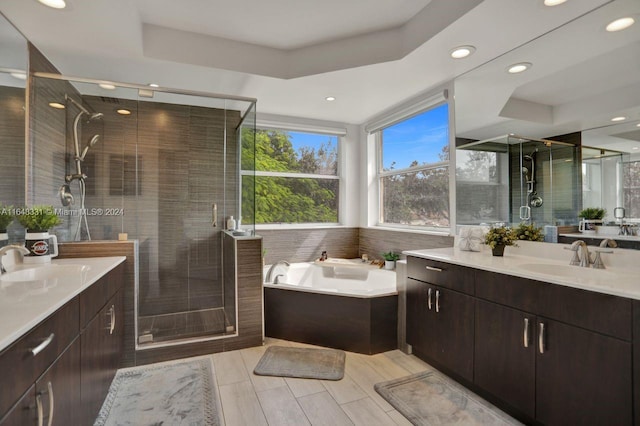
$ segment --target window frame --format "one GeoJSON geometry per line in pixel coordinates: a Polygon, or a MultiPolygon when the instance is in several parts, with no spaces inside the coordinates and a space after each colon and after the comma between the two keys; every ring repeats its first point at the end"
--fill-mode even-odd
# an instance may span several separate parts
{"type": "Polygon", "coordinates": [[[455,228],[455,187],[456,183],[455,174],[455,168],[450,166],[455,163],[455,147],[454,104],[447,94],[449,90],[445,89],[443,98],[436,100],[438,95],[432,95],[424,100],[404,109],[404,114],[390,114],[389,118],[380,120],[385,125],[370,125],[370,127],[379,127],[374,131],[375,141],[375,174],[377,205],[377,216],[375,220],[375,226],[381,228],[390,228],[397,230],[443,235],[452,235],[455,228]],[[383,179],[387,177],[420,172],[440,168],[446,168],[448,176],[449,227],[439,227],[419,225],[412,225],[384,222],[384,216],[383,179]],[[383,131],[387,128],[444,105],[448,104],[448,136],[449,160],[398,169],[383,171],[383,131]]]}
{"type": "Polygon", "coordinates": [[[335,227],[340,226],[343,222],[343,212],[345,184],[343,174],[343,137],[346,136],[346,129],[311,126],[296,124],[265,122],[257,120],[255,127],[255,131],[268,130],[274,130],[286,132],[308,133],[332,137],[336,137],[337,141],[337,157],[336,159],[337,167],[335,175],[314,174],[293,172],[280,172],[253,170],[245,170],[240,167],[240,186],[244,176],[249,176],[253,178],[263,177],[284,178],[313,179],[338,180],[338,191],[337,222],[291,222],[255,224],[255,228],[259,230],[278,229],[297,229],[312,228],[335,227]]]}

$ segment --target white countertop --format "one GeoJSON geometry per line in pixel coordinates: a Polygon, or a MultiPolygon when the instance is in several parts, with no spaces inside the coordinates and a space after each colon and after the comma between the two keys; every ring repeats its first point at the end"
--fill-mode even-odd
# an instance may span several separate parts
{"type": "MultiPolygon", "coordinates": [[[[637,268],[640,263],[640,251],[635,250],[615,249],[613,254],[601,254],[605,265],[612,265],[604,270],[568,265],[573,253],[562,248],[569,246],[564,244],[528,243],[518,242],[527,248],[523,250],[517,247],[506,247],[504,257],[494,257],[489,250],[474,252],[462,251],[452,248],[413,250],[402,252],[408,256],[414,256],[493,272],[505,274],[618,296],[640,300],[640,272],[637,268]],[[544,251],[540,256],[532,254],[531,246],[544,251]],[[566,275],[558,275],[553,273],[553,268],[571,273],[566,275]],[[617,264],[613,266],[612,258],[616,258],[617,264]]],[[[592,252],[594,247],[589,247],[592,252]]]]}
{"type": "MultiPolygon", "coordinates": [[[[95,282],[118,265],[127,259],[122,256],[116,257],[80,258],[53,260],[52,265],[88,265],[86,272],[79,273],[70,278],[50,280],[46,282],[35,282],[0,283],[0,352],[10,345],[15,341],[95,282]]],[[[14,270],[30,268],[37,265],[18,265],[14,270]]]]}
{"type": "Polygon", "coordinates": [[[640,236],[636,235],[624,235],[596,233],[594,234],[588,234],[577,232],[579,233],[568,233],[558,234],[561,236],[576,238],[589,238],[602,239],[609,238],[615,240],[640,241],[640,236]]]}

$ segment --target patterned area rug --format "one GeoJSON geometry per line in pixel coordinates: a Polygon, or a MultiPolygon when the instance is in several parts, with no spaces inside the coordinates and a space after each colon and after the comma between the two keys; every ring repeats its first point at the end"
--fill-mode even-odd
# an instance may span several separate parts
{"type": "Polygon", "coordinates": [[[221,425],[221,408],[215,385],[214,371],[211,356],[186,359],[123,369],[118,371],[112,383],[106,399],[95,422],[96,425],[221,425]]]}
{"type": "Polygon", "coordinates": [[[254,370],[254,374],[261,375],[286,377],[305,378],[329,380],[340,380],[344,377],[345,354],[342,350],[327,349],[301,348],[274,346],[270,346],[266,351],[258,363],[254,370]]]}
{"type": "Polygon", "coordinates": [[[520,423],[452,380],[436,372],[428,371],[385,382],[379,383],[374,386],[375,390],[414,425],[503,425],[520,425],[520,423]]]}

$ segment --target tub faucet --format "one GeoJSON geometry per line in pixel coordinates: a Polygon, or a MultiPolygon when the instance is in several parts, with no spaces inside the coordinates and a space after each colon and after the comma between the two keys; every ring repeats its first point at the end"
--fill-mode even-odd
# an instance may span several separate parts
{"type": "Polygon", "coordinates": [[[29,254],[30,252],[26,247],[18,245],[8,245],[1,248],[0,249],[0,274],[5,274],[3,273],[7,272],[3,264],[2,260],[5,254],[12,250],[15,250],[19,252],[22,256],[29,254]]]}
{"type": "Polygon", "coordinates": [[[269,268],[264,281],[269,283],[273,282],[272,277],[275,270],[277,266],[282,264],[286,266],[290,266],[290,263],[284,260],[281,260],[276,262],[269,268]]]}

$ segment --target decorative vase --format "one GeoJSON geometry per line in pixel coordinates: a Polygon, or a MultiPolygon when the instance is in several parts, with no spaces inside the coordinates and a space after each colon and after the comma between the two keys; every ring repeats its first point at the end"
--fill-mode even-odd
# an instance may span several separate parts
{"type": "Polygon", "coordinates": [[[493,256],[503,256],[504,253],[505,245],[501,244],[497,244],[493,249],[492,247],[492,252],[493,256]]]}
{"type": "Polygon", "coordinates": [[[385,260],[385,269],[388,270],[393,270],[395,267],[395,261],[393,261],[385,260]]]}

